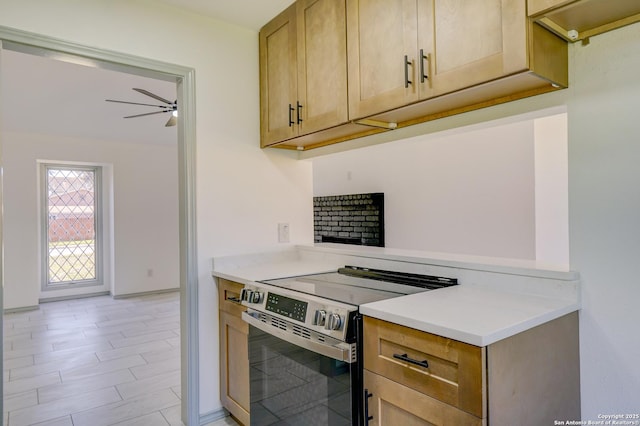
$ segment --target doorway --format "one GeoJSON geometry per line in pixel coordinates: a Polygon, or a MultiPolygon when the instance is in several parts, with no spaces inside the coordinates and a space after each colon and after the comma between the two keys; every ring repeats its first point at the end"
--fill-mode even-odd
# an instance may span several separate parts
{"type": "MultiPolygon", "coordinates": [[[[199,415],[197,391],[198,391],[197,302],[197,275],[195,233],[195,120],[195,102],[194,69],[103,50],[91,48],[21,31],[0,27],[0,48],[25,53],[54,58],[59,60],[171,81],[177,85],[177,101],[180,106],[180,114],[178,118],[178,156],[179,252],[180,308],[182,399],[182,419],[187,424],[197,424],[199,415]]],[[[0,74],[2,70],[0,62],[0,74]]]]}

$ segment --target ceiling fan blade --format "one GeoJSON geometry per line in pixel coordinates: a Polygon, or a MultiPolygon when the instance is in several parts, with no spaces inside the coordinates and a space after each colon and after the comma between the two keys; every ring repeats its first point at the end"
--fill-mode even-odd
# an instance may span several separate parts
{"type": "Polygon", "coordinates": [[[162,108],[167,108],[167,106],[163,105],[158,105],[141,103],[125,101],[115,100],[107,99],[104,101],[111,102],[120,103],[136,105],[148,106],[162,108]]]}
{"type": "Polygon", "coordinates": [[[133,88],[133,90],[148,96],[165,103],[169,105],[173,105],[174,104],[170,101],[152,93],[146,90],[137,88],[133,88]]]}
{"type": "Polygon", "coordinates": [[[165,127],[169,127],[174,126],[177,124],[177,120],[176,117],[172,115],[169,119],[165,125],[165,127]]]}
{"type": "Polygon", "coordinates": [[[145,116],[157,114],[169,112],[172,110],[163,110],[165,111],[160,111],[148,113],[138,114],[136,115],[126,116],[122,118],[132,118],[145,116]]]}

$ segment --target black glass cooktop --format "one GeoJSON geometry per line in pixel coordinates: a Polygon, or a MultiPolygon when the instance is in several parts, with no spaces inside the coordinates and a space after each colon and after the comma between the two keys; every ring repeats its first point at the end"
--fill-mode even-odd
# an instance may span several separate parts
{"type": "Polygon", "coordinates": [[[350,266],[346,266],[334,272],[262,281],[264,283],[328,299],[358,306],[363,304],[405,295],[437,289],[457,284],[457,279],[448,278],[417,274],[380,270],[350,266]]]}

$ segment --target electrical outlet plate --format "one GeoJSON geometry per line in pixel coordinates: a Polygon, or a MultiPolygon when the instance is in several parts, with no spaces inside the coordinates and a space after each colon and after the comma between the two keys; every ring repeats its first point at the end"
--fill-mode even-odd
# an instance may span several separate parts
{"type": "Polygon", "coordinates": [[[287,223],[279,223],[278,226],[278,239],[279,243],[288,243],[289,241],[289,224],[287,223]]]}

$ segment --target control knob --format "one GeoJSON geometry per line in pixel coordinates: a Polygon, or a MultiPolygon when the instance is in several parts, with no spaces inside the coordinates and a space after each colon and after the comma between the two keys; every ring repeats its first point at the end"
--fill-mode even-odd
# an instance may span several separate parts
{"type": "Polygon", "coordinates": [[[263,294],[256,290],[257,291],[253,291],[250,302],[253,303],[259,303],[261,302],[263,298],[263,294]]]}
{"type": "Polygon", "coordinates": [[[241,291],[240,296],[240,300],[249,302],[251,299],[253,292],[253,291],[246,288],[243,288],[241,291]]]}
{"type": "Polygon", "coordinates": [[[326,311],[324,310],[316,310],[315,313],[313,323],[314,325],[323,326],[325,325],[326,317],[326,311]]]}
{"type": "Polygon", "coordinates": [[[342,320],[340,315],[335,313],[333,313],[329,315],[326,328],[329,330],[338,330],[341,328],[342,324],[342,320]]]}

